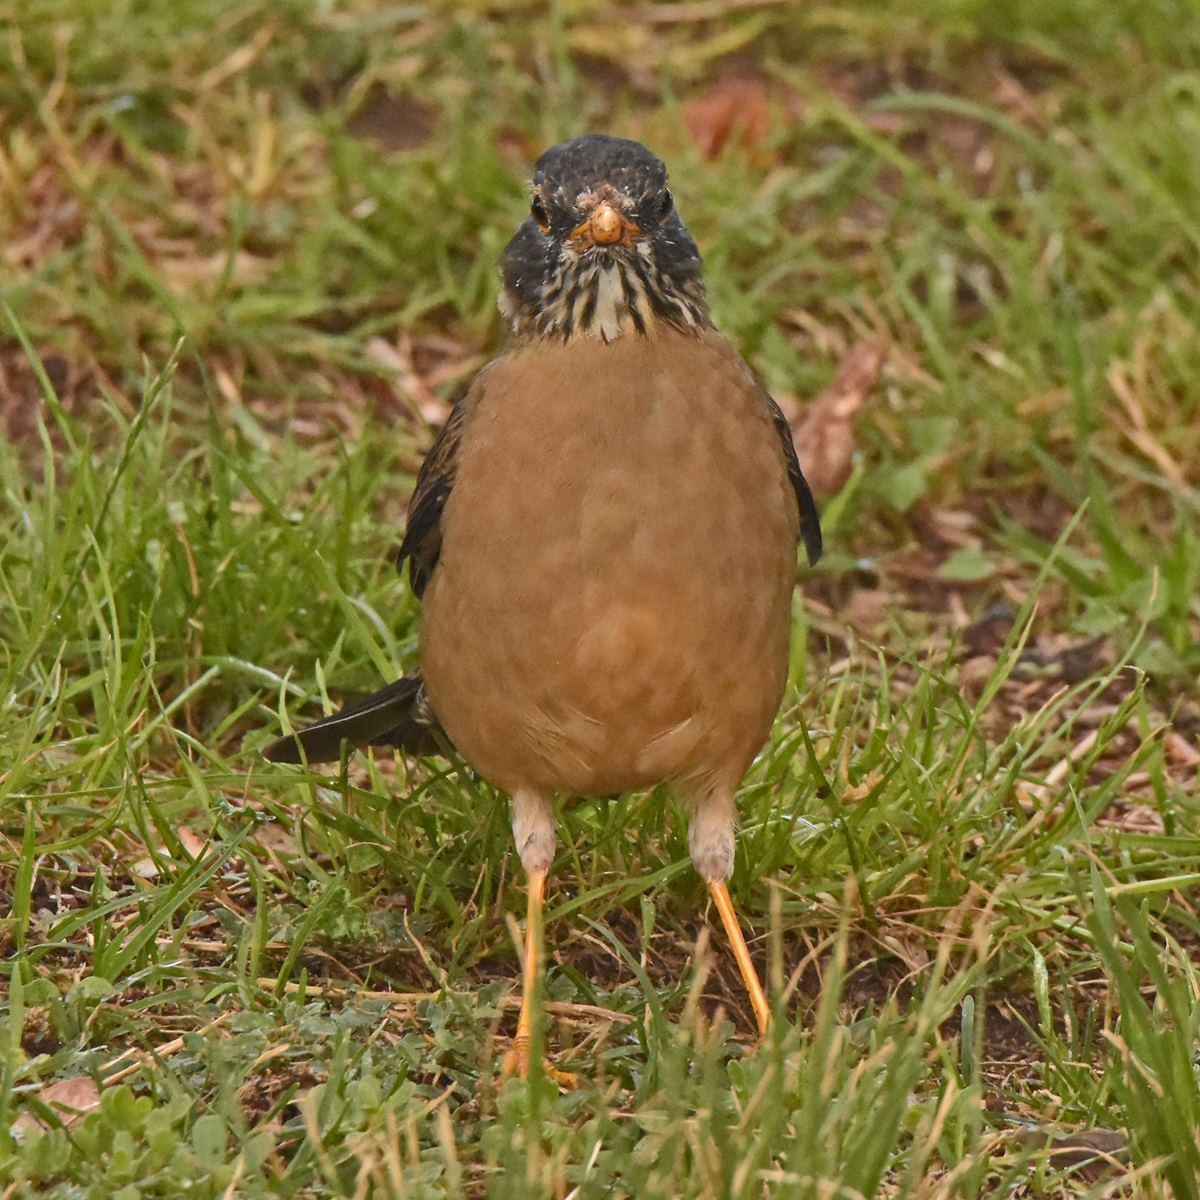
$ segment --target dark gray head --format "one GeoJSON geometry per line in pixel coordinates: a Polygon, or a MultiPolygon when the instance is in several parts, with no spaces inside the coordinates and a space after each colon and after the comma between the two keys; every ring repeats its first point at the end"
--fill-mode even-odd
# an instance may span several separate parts
{"type": "Polygon", "coordinates": [[[675,210],[664,164],[637,142],[592,133],[548,149],[536,163],[531,189],[531,212],[510,243],[502,260],[503,290],[500,305],[516,332],[568,337],[582,335],[610,341],[624,333],[645,334],[661,321],[683,329],[697,329],[709,324],[699,251],[675,210]]]}

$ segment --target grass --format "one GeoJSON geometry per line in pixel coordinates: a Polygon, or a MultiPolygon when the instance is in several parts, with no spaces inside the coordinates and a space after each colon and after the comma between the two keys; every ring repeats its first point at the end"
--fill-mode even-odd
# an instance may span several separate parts
{"type": "Polygon", "coordinates": [[[0,882],[5,904],[0,1151],[4,1196],[755,1197],[1198,1196],[1200,677],[1200,341],[1196,337],[1200,26],[1192,3],[748,5],[306,5],[247,0],[105,5],[29,0],[0,7],[0,422],[0,882]],[[541,146],[588,126],[641,136],[670,162],[676,200],[705,253],[714,308],[791,413],[800,413],[863,341],[883,348],[883,375],[845,436],[823,498],[829,555],[797,593],[792,686],[770,743],[746,780],[733,893],[752,927],[780,1017],[761,1048],[688,859],[681,812],[660,792],[566,808],[547,910],[546,1044],[579,1088],[494,1082],[515,1019],[516,925],[524,901],[504,801],[457,762],[354,758],[327,774],[266,766],[255,753],[280,728],[415,662],[418,607],[387,561],[430,427],[497,343],[494,261],[523,209],[523,179],[541,146]],[[732,94],[751,123],[707,157],[728,130],[732,94]]]}

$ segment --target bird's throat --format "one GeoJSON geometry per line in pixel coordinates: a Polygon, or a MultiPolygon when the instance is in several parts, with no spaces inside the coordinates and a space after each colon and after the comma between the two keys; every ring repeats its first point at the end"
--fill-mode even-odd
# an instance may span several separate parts
{"type": "Polygon", "coordinates": [[[647,326],[653,322],[653,312],[646,298],[644,288],[634,275],[627,275],[618,263],[611,263],[597,270],[590,289],[577,304],[579,310],[576,328],[579,334],[610,342],[628,332],[645,332],[647,326]]]}
{"type": "MultiPolygon", "coordinates": [[[[660,321],[681,329],[697,329],[708,324],[702,286],[682,291],[658,273],[649,255],[636,253],[564,262],[543,289],[541,303],[533,323],[537,333],[563,339],[586,338],[610,343],[622,337],[652,335],[660,321]]],[[[519,330],[521,318],[518,313],[514,323],[519,330]]]]}
{"type": "Polygon", "coordinates": [[[655,309],[647,293],[647,281],[632,263],[615,258],[588,263],[580,262],[571,265],[557,284],[548,289],[538,324],[540,332],[571,338],[579,337],[611,342],[623,336],[644,334],[650,331],[656,319],[655,309]]]}

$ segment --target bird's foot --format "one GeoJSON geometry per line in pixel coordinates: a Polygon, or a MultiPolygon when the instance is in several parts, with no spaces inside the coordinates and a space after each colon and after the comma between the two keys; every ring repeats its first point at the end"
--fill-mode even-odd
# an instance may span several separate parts
{"type": "MultiPolygon", "coordinates": [[[[518,1035],[503,1058],[500,1069],[500,1082],[503,1083],[513,1077],[525,1080],[529,1077],[530,1063],[530,1043],[528,1038],[518,1035]]],[[[551,1079],[563,1090],[574,1090],[579,1086],[578,1081],[574,1074],[556,1068],[547,1059],[543,1058],[541,1068],[542,1073],[551,1079]]]]}

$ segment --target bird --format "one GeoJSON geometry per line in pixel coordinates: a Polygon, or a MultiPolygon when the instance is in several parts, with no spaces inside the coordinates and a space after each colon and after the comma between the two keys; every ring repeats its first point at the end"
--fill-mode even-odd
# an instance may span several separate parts
{"type": "Polygon", "coordinates": [[[272,742],[263,752],[271,762],[314,763],[340,759],[343,744],[392,747],[419,756],[454,749],[473,770],[511,798],[513,838],[528,881],[522,995],[515,1038],[501,1066],[505,1075],[527,1076],[542,951],[538,933],[556,841],[554,803],[565,797],[610,797],[667,783],[687,812],[689,852],[721,918],[762,1036],[771,1012],[726,884],[734,864],[737,787],[767,739],[785,690],[798,545],[814,564],[823,550],[818,512],[782,411],[735,347],[712,323],[697,245],[677,212],[664,162],[637,141],[593,132],[546,149],[533,167],[529,211],[501,257],[499,306],[508,335],[445,421],[418,473],[396,559],[421,602],[420,667],[360,703],[272,742]]]}

